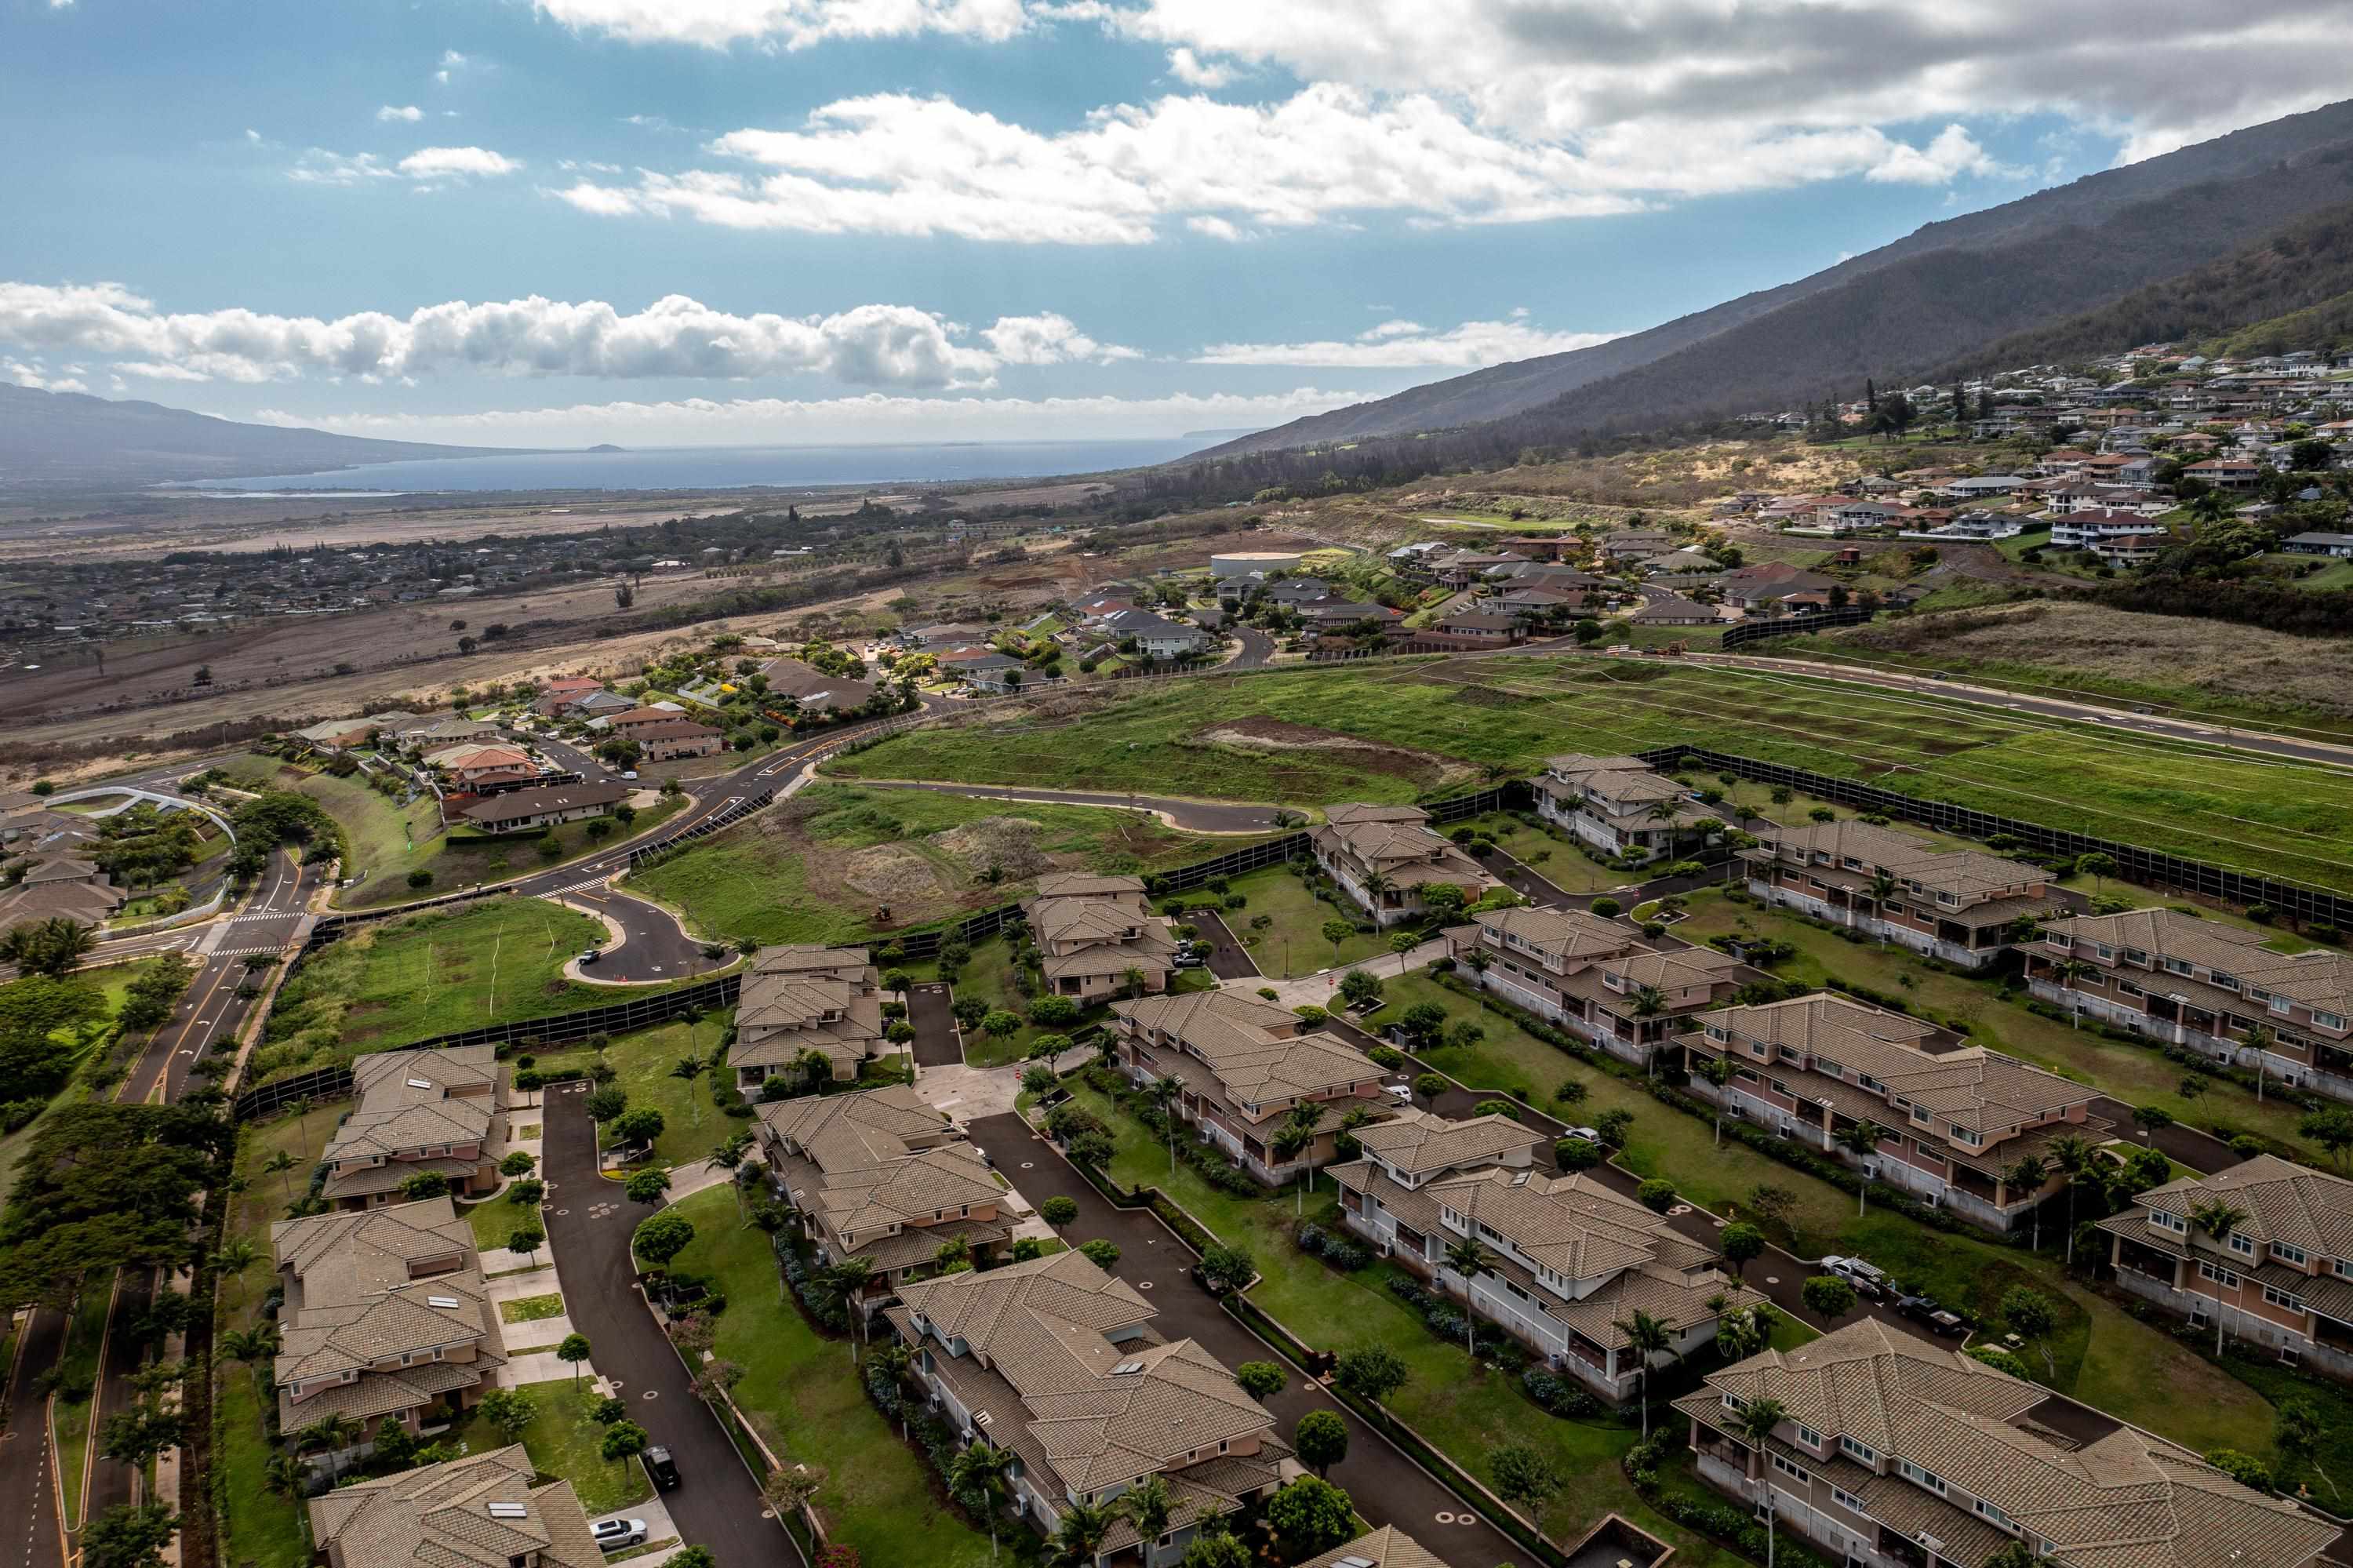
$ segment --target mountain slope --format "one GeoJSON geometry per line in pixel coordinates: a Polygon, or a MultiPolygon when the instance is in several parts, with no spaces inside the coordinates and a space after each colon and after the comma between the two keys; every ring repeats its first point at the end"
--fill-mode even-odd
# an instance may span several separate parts
{"type": "Polygon", "coordinates": [[[1794,282],[1750,294],[1602,345],[1489,368],[1272,429],[1200,454],[1212,457],[1465,426],[1551,406],[1582,428],[1622,428],[1792,400],[1783,384],[1803,385],[1812,396],[1831,380],[1921,367],[2028,324],[2084,309],[2131,287],[2212,259],[2252,234],[2348,196],[2344,166],[2318,161],[2353,143],[2353,100],[2256,127],[1924,228],[1895,242],[1794,282]],[[2162,215],[2199,186],[2215,187],[2195,222],[2168,229],[2162,215]],[[2080,238],[2112,230],[2114,246],[2158,245],[2149,257],[2107,256],[2080,238]],[[1918,312],[1955,285],[1984,297],[1961,310],[1918,312]],[[1609,384],[1609,415],[1576,400],[1578,392],[1609,384]],[[1642,373],[1681,355],[1683,363],[1648,381],[1642,373]],[[2003,280],[2019,283],[2015,300],[2002,301],[2003,280]],[[1744,399],[1720,396],[1731,385],[1744,390],[1744,399]],[[1799,358],[1773,362],[1794,346],[1799,358]],[[1888,343],[1890,323],[1905,328],[1888,343]]]}
{"type": "Polygon", "coordinates": [[[69,393],[54,393],[0,382],[0,487],[137,484],[259,473],[307,472],[406,459],[485,456],[497,450],[370,440],[313,429],[239,423],[143,401],[118,401],[69,393]]]}

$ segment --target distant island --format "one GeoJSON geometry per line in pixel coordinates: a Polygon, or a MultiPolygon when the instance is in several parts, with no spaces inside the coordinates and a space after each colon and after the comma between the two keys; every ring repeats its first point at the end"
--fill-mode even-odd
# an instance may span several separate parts
{"type": "Polygon", "coordinates": [[[593,454],[620,453],[628,450],[619,446],[608,443],[601,443],[586,449],[586,452],[593,454]]]}

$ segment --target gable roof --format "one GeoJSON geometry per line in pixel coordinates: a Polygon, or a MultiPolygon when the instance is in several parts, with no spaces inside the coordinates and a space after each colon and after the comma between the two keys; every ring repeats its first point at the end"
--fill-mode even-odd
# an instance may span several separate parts
{"type": "Polygon", "coordinates": [[[1113,1004],[1112,1012],[1139,1027],[1173,1035],[1187,1053],[1206,1064],[1228,1095],[1244,1105],[1310,1097],[1355,1084],[1377,1082],[1382,1073],[1364,1054],[1329,1033],[1298,1034],[1298,1016],[1256,999],[1224,991],[1148,997],[1113,1004]]]}
{"type": "Polygon", "coordinates": [[[344,1486],[308,1503],[314,1541],[343,1568],[508,1568],[511,1563],[537,1552],[552,1568],[600,1568],[603,1555],[594,1541],[582,1505],[568,1480],[533,1488],[533,1465],[520,1443],[502,1448],[344,1486]]]}

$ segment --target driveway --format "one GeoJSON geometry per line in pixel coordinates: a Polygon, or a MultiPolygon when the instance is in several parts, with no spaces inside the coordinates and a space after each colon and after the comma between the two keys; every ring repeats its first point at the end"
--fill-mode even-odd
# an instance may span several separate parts
{"type": "MultiPolygon", "coordinates": [[[[1068,1196],[1079,1205],[1079,1218],[1062,1231],[1073,1245],[1103,1236],[1122,1249],[1115,1274],[1145,1293],[1157,1312],[1154,1329],[1167,1339],[1190,1337],[1230,1367],[1249,1360],[1282,1360],[1188,1277],[1196,1255],[1145,1210],[1120,1210],[1110,1203],[1017,1116],[1007,1114],[975,1120],[969,1134],[1033,1206],[1052,1196],[1068,1196]]],[[[1300,1417],[1315,1408],[1335,1411],[1350,1427],[1350,1453],[1330,1478],[1348,1492],[1358,1512],[1376,1527],[1391,1524],[1409,1531],[1457,1568],[1488,1568],[1525,1558],[1525,1552],[1483,1520],[1441,1524],[1438,1518],[1464,1519],[1464,1504],[1320,1386],[1302,1380],[1295,1369],[1285,1391],[1268,1403],[1285,1441],[1300,1417]]]]}
{"type": "Polygon", "coordinates": [[[596,1176],[593,1127],[581,1107],[586,1084],[549,1091],[543,1112],[545,1167],[552,1203],[543,1215],[574,1327],[590,1340],[596,1369],[614,1386],[655,1444],[670,1447],[681,1471],[682,1486],[660,1497],[685,1543],[707,1546],[729,1568],[797,1559],[779,1526],[762,1516],[765,1505],[751,1472],[717,1421],[692,1393],[686,1372],[637,1288],[628,1237],[640,1211],[621,1202],[617,1187],[596,1176]]]}
{"type": "Polygon", "coordinates": [[[1218,914],[1206,908],[1187,911],[1184,918],[1200,927],[1202,940],[1211,945],[1207,966],[1211,975],[1219,980],[1260,980],[1262,974],[1250,954],[1218,914]]]}
{"type": "Polygon", "coordinates": [[[962,1065],[964,1059],[961,1040],[952,1011],[952,996],[947,983],[935,981],[915,984],[907,994],[908,1022],[916,1033],[912,1045],[919,1069],[962,1065]]]}

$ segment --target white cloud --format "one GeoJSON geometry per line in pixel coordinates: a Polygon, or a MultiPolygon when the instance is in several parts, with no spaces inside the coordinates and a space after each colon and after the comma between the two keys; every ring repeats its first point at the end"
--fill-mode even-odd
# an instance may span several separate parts
{"type": "Polygon", "coordinates": [[[62,375],[49,372],[41,357],[34,357],[29,361],[0,356],[0,378],[31,389],[57,392],[83,393],[89,391],[88,385],[79,376],[83,367],[72,366],[66,366],[62,375]]]}
{"type": "Polygon", "coordinates": [[[1021,0],[534,0],[537,10],[568,27],[612,35],[636,43],[682,43],[718,48],[746,41],[796,51],[830,39],[905,37],[932,32],[1001,42],[1029,26],[1029,7],[1021,0]]]}
{"type": "Polygon", "coordinates": [[[921,397],[881,394],[810,400],[768,398],[628,401],[448,415],[324,413],[264,408],[248,416],[268,422],[317,427],[350,433],[491,444],[572,445],[603,441],[645,445],[773,444],[902,440],[917,431],[926,440],[987,440],[1168,438],[1199,429],[1263,427],[1366,400],[1372,392],[1302,387],[1268,395],[1175,395],[1153,398],[1089,397],[921,397]]]}
{"type": "Polygon", "coordinates": [[[1181,46],[1169,51],[1169,73],[1187,85],[1213,91],[1229,85],[1237,73],[1231,66],[1204,64],[1192,48],[1181,46]]]}
{"type": "Polygon", "coordinates": [[[421,109],[414,105],[400,106],[382,105],[375,112],[375,119],[380,122],[402,122],[414,123],[420,121],[424,116],[421,109]]]}
{"type": "Polygon", "coordinates": [[[716,169],[642,173],[634,186],[578,185],[560,195],[589,212],[675,213],[736,228],[956,236],[1021,243],[1147,243],[1166,217],[1222,238],[1238,238],[1243,222],[1269,228],[1303,226],[1376,210],[1446,222],[1501,222],[1633,210],[1645,204],[1636,193],[1593,189],[1578,154],[1477,130],[1433,98],[1375,99],[1349,88],[1319,84],[1273,105],[1227,105],[1196,95],[1099,111],[1075,130],[1046,133],[942,99],[888,95],[842,101],[818,109],[799,131],[740,130],[716,139],[710,150],[766,173],[716,169]]]}
{"type": "Polygon", "coordinates": [[[515,376],[679,377],[721,380],[797,374],[822,375],[855,386],[923,388],[987,386],[1001,365],[1033,366],[1133,357],[1135,351],[1098,343],[1059,314],[1003,318],[976,334],[934,313],[905,305],[869,304],[826,315],[730,314],[675,294],[628,316],[603,302],[558,302],[535,296],[501,302],[454,302],[419,308],[404,318],[370,311],[331,320],[267,314],[242,309],[167,314],[118,282],[64,286],[0,281],[0,341],[32,349],[121,356],[121,369],[153,378],[259,382],[309,374],[385,380],[467,373],[515,376]]]}
{"type": "Polygon", "coordinates": [[[1531,326],[1516,310],[1509,320],[1466,323],[1440,333],[1410,321],[1388,320],[1350,339],[1288,344],[1225,343],[1208,345],[1190,357],[1195,364],[1368,368],[1437,367],[1472,368],[1588,347],[1622,334],[1611,333],[1548,332],[1531,326]]]}
{"type": "Polygon", "coordinates": [[[524,165],[498,153],[474,146],[428,147],[403,158],[396,166],[398,172],[412,178],[422,179],[448,176],[496,176],[516,173],[524,165]]]}

